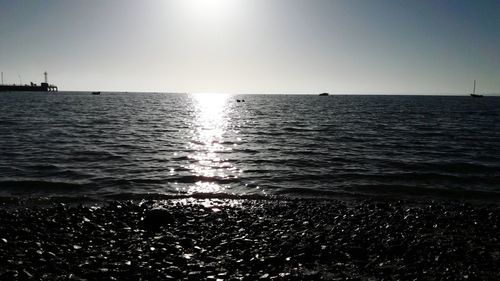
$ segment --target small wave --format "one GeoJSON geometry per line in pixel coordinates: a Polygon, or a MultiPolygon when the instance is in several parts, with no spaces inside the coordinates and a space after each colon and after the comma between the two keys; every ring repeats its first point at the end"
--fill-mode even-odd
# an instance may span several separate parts
{"type": "Polygon", "coordinates": [[[307,188],[281,188],[276,190],[273,194],[293,197],[297,196],[302,197],[334,197],[342,195],[354,195],[354,193],[343,190],[337,189],[339,190],[322,190],[307,188]]]}
{"type": "Polygon", "coordinates": [[[39,192],[49,192],[49,193],[58,191],[63,192],[71,192],[85,189],[85,185],[75,183],[61,182],[44,181],[30,180],[8,180],[6,181],[0,181],[0,191],[6,191],[14,193],[39,192]]]}
{"type": "Polygon", "coordinates": [[[187,167],[176,167],[175,170],[177,172],[187,172],[191,171],[191,169],[187,167]]]}
{"type": "Polygon", "coordinates": [[[289,175],[285,177],[279,177],[277,176],[273,177],[273,182],[287,182],[292,181],[290,182],[301,181],[315,181],[326,180],[335,179],[335,176],[330,175],[326,174],[296,174],[294,175],[289,175]]]}
{"type": "Polygon", "coordinates": [[[243,173],[253,174],[251,173],[256,174],[265,174],[273,172],[280,172],[276,170],[260,169],[248,169],[243,171],[245,172],[243,173]]]}
{"type": "Polygon", "coordinates": [[[500,199],[500,192],[496,191],[474,190],[461,189],[455,188],[456,189],[432,188],[398,185],[360,185],[350,187],[349,190],[352,191],[371,194],[386,195],[402,195],[425,196],[436,196],[448,198],[478,199],[491,199],[493,200],[500,199]]]}
{"type": "Polygon", "coordinates": [[[11,158],[16,157],[20,157],[21,155],[21,158],[24,154],[20,152],[13,151],[7,150],[2,149],[1,154],[2,157],[10,157],[8,158],[13,157],[11,158]]]}
{"type": "Polygon", "coordinates": [[[49,172],[40,173],[36,173],[36,175],[43,176],[59,178],[71,179],[75,180],[76,179],[83,179],[90,178],[93,176],[82,171],[80,171],[69,169],[63,169],[65,170],[60,170],[49,172]]]}
{"type": "Polygon", "coordinates": [[[404,173],[397,173],[375,174],[368,174],[362,175],[358,174],[342,175],[346,177],[352,176],[356,178],[360,178],[372,180],[378,180],[382,181],[393,180],[407,181],[424,182],[424,181],[429,182],[437,181],[444,182],[453,182],[460,183],[461,185],[465,184],[482,183],[496,184],[500,184],[500,176],[491,176],[485,177],[478,175],[459,175],[443,173],[430,173],[432,172],[425,173],[408,172],[404,173]]]}
{"type": "Polygon", "coordinates": [[[102,196],[102,198],[110,200],[159,200],[182,199],[190,198],[199,199],[226,199],[249,200],[273,200],[278,198],[272,196],[259,194],[241,194],[219,193],[201,193],[183,194],[179,193],[173,194],[149,193],[122,193],[118,194],[111,194],[102,196]]]}
{"type": "Polygon", "coordinates": [[[55,170],[59,170],[59,167],[55,165],[49,164],[40,164],[36,165],[31,165],[23,166],[23,168],[33,169],[34,170],[48,171],[55,170]]]}
{"type": "Polygon", "coordinates": [[[397,181],[426,182],[430,183],[434,182],[465,183],[477,183],[500,184],[500,176],[492,175],[485,177],[478,175],[458,175],[442,173],[433,173],[429,172],[425,173],[409,172],[388,172],[379,174],[373,173],[368,173],[360,171],[355,173],[343,172],[330,173],[298,174],[282,176],[277,176],[272,179],[275,181],[283,182],[294,181],[307,181],[322,180],[349,181],[358,180],[378,182],[393,182],[397,181]]]}
{"type": "Polygon", "coordinates": [[[258,150],[246,148],[242,148],[244,149],[233,149],[233,152],[238,153],[255,154],[259,153],[260,151],[258,150]]]}
{"type": "Polygon", "coordinates": [[[295,132],[305,132],[309,133],[314,132],[321,132],[328,131],[328,129],[320,129],[304,127],[284,127],[283,129],[284,131],[295,132]]]}
{"type": "Polygon", "coordinates": [[[219,177],[199,176],[194,176],[190,175],[188,176],[184,176],[164,178],[126,178],[128,179],[120,178],[115,179],[113,178],[108,178],[92,179],[101,186],[112,187],[126,187],[149,186],[154,185],[159,186],[163,186],[171,183],[194,184],[200,182],[222,184],[238,183],[241,179],[232,177],[224,178],[219,177]]]}
{"type": "Polygon", "coordinates": [[[111,120],[107,119],[97,118],[99,119],[94,119],[90,121],[90,124],[93,125],[111,124],[113,124],[113,122],[111,120]]]}
{"type": "Polygon", "coordinates": [[[203,176],[184,176],[180,177],[170,178],[167,180],[170,182],[189,183],[206,182],[211,182],[220,184],[224,184],[240,182],[240,178],[234,178],[230,177],[226,178],[215,177],[203,176]]]}
{"type": "Polygon", "coordinates": [[[165,183],[165,180],[159,179],[152,179],[142,178],[144,179],[139,178],[137,179],[132,179],[127,181],[131,183],[146,184],[160,184],[165,183]]]}
{"type": "Polygon", "coordinates": [[[71,153],[72,159],[70,160],[80,162],[85,162],[113,160],[121,160],[125,159],[122,156],[112,153],[105,151],[93,151],[88,150],[84,151],[76,151],[71,153]]]}
{"type": "Polygon", "coordinates": [[[492,191],[484,191],[457,189],[450,189],[428,188],[398,185],[360,185],[342,189],[322,190],[307,188],[284,188],[276,190],[273,194],[284,196],[289,196],[293,197],[297,196],[302,197],[327,197],[350,196],[370,196],[394,197],[398,198],[405,197],[425,197],[449,199],[457,199],[472,200],[476,199],[481,200],[488,200],[495,201],[500,199],[500,192],[492,191]]]}
{"type": "MultiPolygon", "coordinates": [[[[286,151],[287,155],[295,155],[306,156],[310,156],[314,155],[316,157],[327,157],[331,154],[328,153],[330,152],[318,150],[307,150],[295,149],[297,150],[286,151]]],[[[313,146],[311,146],[311,148],[316,148],[313,146]]]]}
{"type": "Polygon", "coordinates": [[[10,125],[8,126],[17,125],[17,122],[16,121],[8,120],[0,120],[0,126],[5,125],[10,125]]]}
{"type": "Polygon", "coordinates": [[[174,161],[197,161],[192,158],[188,156],[178,156],[180,157],[175,157],[171,159],[174,161]]]}
{"type": "Polygon", "coordinates": [[[206,145],[207,143],[202,141],[196,140],[190,140],[190,143],[197,145],[206,145]]]}
{"type": "Polygon", "coordinates": [[[478,163],[450,162],[429,162],[425,163],[419,162],[412,163],[397,161],[385,161],[384,165],[385,164],[402,170],[419,171],[432,170],[430,171],[452,172],[460,172],[461,174],[470,173],[493,173],[498,172],[500,168],[497,166],[490,165],[478,163]]]}

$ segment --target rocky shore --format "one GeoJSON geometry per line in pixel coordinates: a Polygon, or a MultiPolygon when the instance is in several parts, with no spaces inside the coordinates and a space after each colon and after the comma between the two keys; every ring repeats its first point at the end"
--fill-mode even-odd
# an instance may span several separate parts
{"type": "Polygon", "coordinates": [[[500,208],[496,205],[483,206],[478,204],[443,202],[374,201],[360,200],[351,201],[215,199],[178,199],[150,201],[114,201],[99,205],[71,206],[60,204],[48,207],[19,207],[5,206],[0,209],[0,280],[500,280],[500,208]]]}

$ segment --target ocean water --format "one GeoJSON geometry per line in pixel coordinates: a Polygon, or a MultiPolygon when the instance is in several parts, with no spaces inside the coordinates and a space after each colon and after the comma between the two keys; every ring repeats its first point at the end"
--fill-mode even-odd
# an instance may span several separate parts
{"type": "Polygon", "coordinates": [[[104,93],[97,97],[87,93],[61,92],[56,94],[38,93],[0,93],[0,196],[14,197],[61,196],[119,197],[119,196],[214,194],[303,196],[324,197],[349,194],[405,196],[412,195],[437,196],[479,196],[500,198],[500,97],[473,98],[456,96],[335,96],[321,97],[313,95],[259,95],[104,93]]]}

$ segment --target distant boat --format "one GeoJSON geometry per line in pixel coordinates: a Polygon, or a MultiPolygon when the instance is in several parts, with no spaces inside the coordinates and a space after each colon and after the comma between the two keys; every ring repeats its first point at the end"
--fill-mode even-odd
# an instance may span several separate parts
{"type": "Polygon", "coordinates": [[[320,96],[329,96],[329,93],[322,93],[320,94],[318,95],[320,96]]]}
{"type": "Polygon", "coordinates": [[[92,95],[99,95],[102,93],[99,91],[95,92],[92,92],[92,95]]]}
{"type": "Polygon", "coordinates": [[[472,97],[478,98],[483,97],[483,95],[477,94],[475,93],[476,87],[476,80],[474,80],[474,82],[473,93],[469,95],[472,97]]]}

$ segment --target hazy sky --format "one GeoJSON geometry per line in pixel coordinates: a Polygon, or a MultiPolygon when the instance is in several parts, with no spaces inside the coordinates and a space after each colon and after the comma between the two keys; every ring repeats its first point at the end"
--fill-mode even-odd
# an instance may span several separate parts
{"type": "Polygon", "coordinates": [[[449,1],[431,0],[396,1],[384,0],[348,0],[344,1],[324,0],[78,0],[71,1],[62,0],[0,0],[0,70],[4,72],[5,82],[18,83],[20,74],[23,83],[42,82],[44,70],[49,72],[49,81],[58,85],[62,90],[145,91],[189,92],[268,93],[314,93],[327,91],[333,93],[464,93],[471,91],[473,79],[477,79],[479,92],[500,92],[500,1],[462,0],[449,1]]]}

